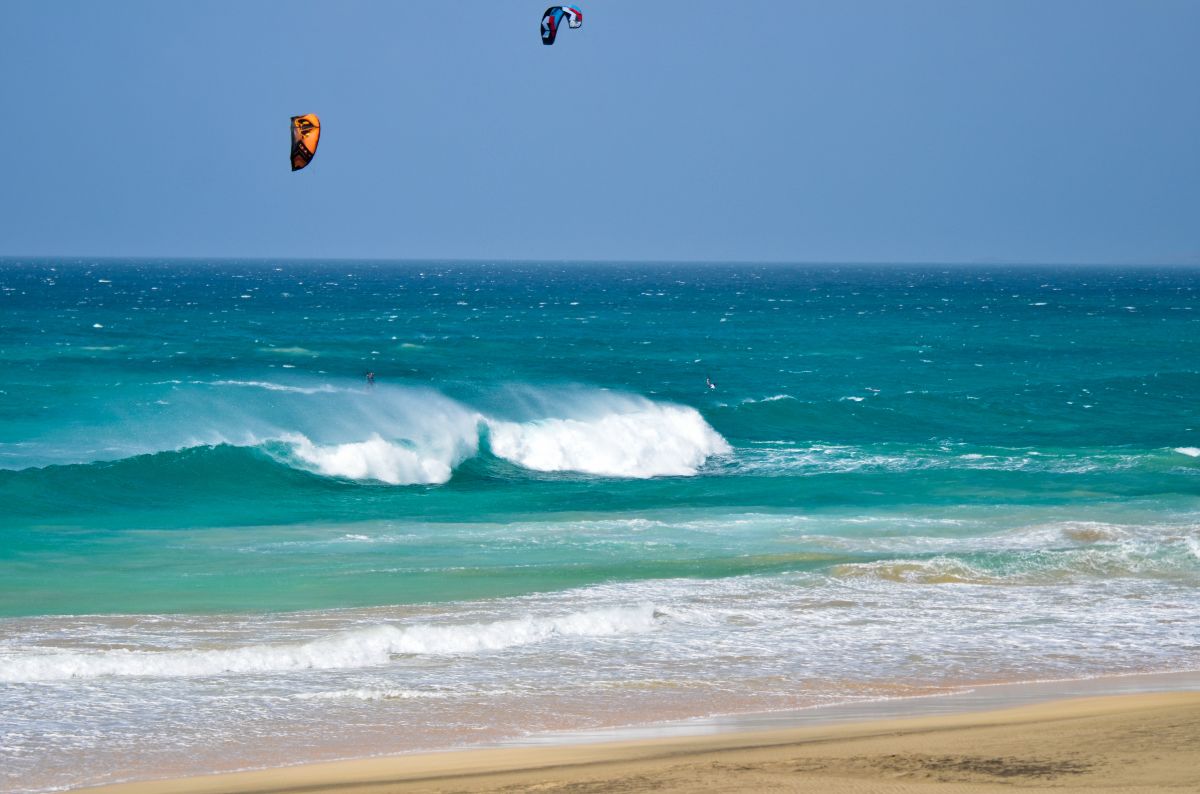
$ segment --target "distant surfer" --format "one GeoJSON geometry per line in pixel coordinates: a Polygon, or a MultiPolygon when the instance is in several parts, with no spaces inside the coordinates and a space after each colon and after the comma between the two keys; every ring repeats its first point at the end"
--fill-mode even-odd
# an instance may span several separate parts
{"type": "Polygon", "coordinates": [[[716,385],[709,376],[706,376],[706,385],[709,390],[716,390],[716,385]]]}
{"type": "Polygon", "coordinates": [[[368,371],[366,374],[366,384],[368,389],[373,389],[375,385],[375,373],[372,371],[368,371]]]}

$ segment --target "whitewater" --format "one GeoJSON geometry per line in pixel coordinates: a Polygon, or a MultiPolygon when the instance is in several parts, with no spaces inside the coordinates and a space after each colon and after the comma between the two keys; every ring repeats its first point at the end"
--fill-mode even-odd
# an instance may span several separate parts
{"type": "Polygon", "coordinates": [[[526,402],[540,406],[537,417],[522,422],[488,416],[431,389],[389,386],[363,388],[327,383],[304,385],[262,381],[158,382],[160,396],[138,421],[160,437],[151,445],[136,439],[137,428],[120,425],[70,429],[70,438],[35,445],[26,458],[12,453],[4,463],[9,468],[32,468],[52,464],[80,464],[221,445],[258,448],[283,463],[326,476],[401,485],[446,483],[461,462],[480,453],[481,438],[490,454],[524,468],[547,472],[580,472],[603,476],[638,478],[693,475],[711,457],[730,453],[730,447],[694,409],[601,390],[514,388],[526,402]],[[247,388],[266,391],[272,399],[256,401],[236,392],[247,388]]]}
{"type": "Polygon", "coordinates": [[[0,791],[39,792],[133,778],[502,742],[542,733],[960,691],[989,683],[1196,670],[1200,603],[1200,273],[1194,270],[625,264],[71,261],[0,261],[0,791]]]}

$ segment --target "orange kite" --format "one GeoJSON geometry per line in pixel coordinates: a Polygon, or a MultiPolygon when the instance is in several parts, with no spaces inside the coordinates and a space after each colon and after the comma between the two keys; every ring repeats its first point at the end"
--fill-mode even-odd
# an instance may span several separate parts
{"type": "Polygon", "coordinates": [[[292,172],[302,169],[308,165],[315,155],[320,137],[320,121],[316,114],[308,114],[291,118],[291,160],[292,172]]]}

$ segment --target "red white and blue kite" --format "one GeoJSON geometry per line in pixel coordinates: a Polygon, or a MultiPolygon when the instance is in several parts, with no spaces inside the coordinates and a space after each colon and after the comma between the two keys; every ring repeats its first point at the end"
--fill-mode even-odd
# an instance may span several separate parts
{"type": "Polygon", "coordinates": [[[552,6],[546,10],[542,20],[541,27],[542,41],[544,45],[553,45],[559,28],[562,21],[565,17],[570,28],[574,29],[582,27],[583,17],[580,8],[569,6],[552,6]]]}

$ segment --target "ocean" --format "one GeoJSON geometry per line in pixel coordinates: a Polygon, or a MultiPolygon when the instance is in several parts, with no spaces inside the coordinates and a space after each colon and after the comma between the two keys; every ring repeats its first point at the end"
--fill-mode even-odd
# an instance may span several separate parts
{"type": "Polygon", "coordinates": [[[1200,669],[1200,269],[1164,268],[577,263],[26,260],[0,260],[0,789],[21,793],[151,777],[500,742],[534,734],[952,692],[983,684],[1200,669]]]}

